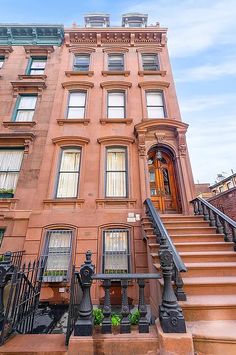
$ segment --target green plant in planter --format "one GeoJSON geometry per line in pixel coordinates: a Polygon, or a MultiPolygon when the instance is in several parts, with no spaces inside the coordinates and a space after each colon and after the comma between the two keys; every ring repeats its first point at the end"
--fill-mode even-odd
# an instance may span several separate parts
{"type": "Polygon", "coordinates": [[[13,191],[15,190],[11,189],[0,188],[0,193],[4,194],[5,193],[13,194],[15,192],[13,191]]]}
{"type": "Polygon", "coordinates": [[[112,313],[111,320],[112,326],[119,326],[121,322],[121,317],[122,319],[121,315],[114,313],[113,315],[112,313]]]}
{"type": "Polygon", "coordinates": [[[129,318],[131,325],[137,325],[140,319],[140,312],[137,308],[135,311],[134,309],[134,312],[129,315],[129,318]]]}
{"type": "Polygon", "coordinates": [[[94,309],[93,310],[93,315],[94,321],[94,325],[101,325],[102,322],[104,317],[102,309],[98,308],[94,309]]]}

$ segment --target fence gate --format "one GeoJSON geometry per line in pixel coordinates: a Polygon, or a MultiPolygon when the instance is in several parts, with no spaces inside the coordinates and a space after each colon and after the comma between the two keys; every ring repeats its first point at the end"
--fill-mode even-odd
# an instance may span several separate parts
{"type": "Polygon", "coordinates": [[[32,332],[34,324],[34,318],[39,302],[40,293],[44,266],[44,261],[42,260],[35,261],[34,263],[23,264],[21,268],[12,264],[11,260],[6,260],[0,263],[0,333],[0,346],[14,333],[26,334],[32,332]]]}

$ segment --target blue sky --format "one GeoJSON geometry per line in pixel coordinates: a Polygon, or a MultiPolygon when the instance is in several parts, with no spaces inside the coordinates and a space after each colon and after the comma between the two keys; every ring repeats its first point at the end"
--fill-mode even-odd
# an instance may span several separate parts
{"type": "Polygon", "coordinates": [[[122,13],[135,11],[149,13],[149,24],[159,22],[161,26],[169,28],[168,37],[168,43],[180,107],[183,121],[189,124],[188,143],[195,182],[215,182],[216,174],[224,172],[230,174],[232,168],[236,172],[236,71],[236,0],[181,0],[149,0],[145,1],[131,0],[121,1],[95,0],[80,1],[70,0],[65,1],[51,0],[32,1],[26,0],[0,0],[0,23],[7,23],[61,23],[69,27],[74,21],[81,26],[83,22],[83,14],[91,12],[105,12],[111,14],[111,25],[120,25],[122,13]]]}

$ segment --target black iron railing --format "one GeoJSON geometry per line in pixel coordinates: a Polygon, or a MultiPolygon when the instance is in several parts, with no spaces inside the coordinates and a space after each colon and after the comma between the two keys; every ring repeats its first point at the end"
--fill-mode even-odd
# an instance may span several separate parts
{"type": "Polygon", "coordinates": [[[191,201],[194,207],[194,213],[197,215],[203,215],[205,220],[209,222],[210,226],[215,227],[216,227],[217,233],[222,234],[224,234],[224,239],[226,242],[233,241],[234,243],[234,249],[236,252],[236,222],[230,218],[211,204],[207,201],[199,197],[198,197],[191,201]]]}
{"type": "Polygon", "coordinates": [[[75,266],[73,266],[72,271],[71,283],[70,288],[70,301],[68,313],[68,319],[66,337],[66,345],[68,345],[69,339],[74,329],[75,323],[78,317],[78,313],[79,305],[82,299],[82,293],[83,293],[82,289],[82,285],[79,272],[75,270],[75,266]]]}
{"type": "Polygon", "coordinates": [[[140,333],[149,333],[149,322],[147,319],[147,306],[145,302],[144,291],[146,281],[153,279],[161,279],[163,276],[163,291],[161,303],[159,306],[159,317],[161,326],[164,332],[173,333],[185,333],[186,329],[184,317],[181,309],[178,304],[176,296],[173,289],[172,282],[173,258],[172,254],[168,249],[167,245],[164,240],[159,251],[161,269],[162,273],[148,274],[95,274],[95,269],[91,259],[92,254],[89,250],[86,254],[86,259],[84,263],[81,267],[79,273],[74,270],[72,277],[72,282],[73,288],[70,303],[70,309],[75,309],[73,305],[78,304],[74,295],[75,281],[79,285],[81,280],[82,299],[73,315],[73,321],[68,320],[68,328],[70,328],[67,337],[67,344],[74,324],[74,336],[92,336],[94,327],[92,314],[93,310],[93,306],[91,298],[91,286],[94,281],[101,281],[104,288],[105,294],[103,310],[103,319],[101,329],[101,333],[112,333],[112,327],[111,316],[112,312],[110,296],[110,288],[113,281],[119,281],[121,285],[121,293],[122,297],[121,308],[121,313],[122,317],[120,327],[120,333],[130,333],[131,329],[129,316],[130,312],[128,301],[128,283],[132,280],[137,282],[139,289],[139,303],[138,308],[140,313],[139,328],[140,333]]]}
{"type": "Polygon", "coordinates": [[[44,269],[43,260],[37,260],[32,263],[24,264],[19,269],[19,254],[15,260],[18,265],[14,265],[14,259],[11,258],[11,252],[4,253],[4,257],[0,264],[0,345],[2,345],[9,336],[14,333],[23,333],[21,334],[31,333],[33,329],[35,313],[37,309],[39,301],[41,287],[43,270],[44,269]],[[8,284],[8,291],[5,295],[5,289],[8,284]],[[2,301],[6,298],[6,304],[2,301]]]}
{"type": "Polygon", "coordinates": [[[9,257],[6,255],[10,255],[10,259],[12,264],[17,267],[20,267],[22,263],[22,258],[24,254],[24,253],[23,249],[22,251],[10,252],[10,251],[3,254],[0,254],[0,262],[4,261],[4,258],[9,257]]]}
{"type": "Polygon", "coordinates": [[[164,243],[167,245],[168,249],[173,256],[173,263],[172,278],[174,282],[175,286],[175,293],[178,300],[184,301],[187,299],[185,293],[183,289],[184,284],[180,272],[186,272],[187,270],[184,263],[181,258],[172,241],[164,225],[161,220],[160,216],[153,204],[151,199],[147,198],[144,203],[146,208],[146,214],[149,218],[152,223],[154,232],[156,237],[156,241],[160,246],[164,243]]]}

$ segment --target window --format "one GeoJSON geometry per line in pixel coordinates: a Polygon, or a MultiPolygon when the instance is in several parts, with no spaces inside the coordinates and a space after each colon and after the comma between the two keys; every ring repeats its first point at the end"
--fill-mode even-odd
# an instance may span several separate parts
{"type": "Polygon", "coordinates": [[[111,71],[123,71],[124,69],[124,55],[122,54],[109,54],[108,57],[108,70],[111,71]]]}
{"type": "Polygon", "coordinates": [[[44,73],[45,68],[47,59],[46,57],[31,57],[30,59],[29,66],[27,72],[28,75],[43,75],[44,73]]]}
{"type": "Polygon", "coordinates": [[[149,118],[164,118],[165,116],[165,111],[163,99],[163,93],[161,92],[154,91],[152,92],[146,92],[147,111],[148,117],[149,118]]]}
{"type": "MultiPolygon", "coordinates": [[[[0,247],[1,247],[4,235],[5,230],[4,229],[0,229],[0,247]]],[[[1,262],[1,258],[0,260],[1,262]]]]}
{"type": "Polygon", "coordinates": [[[2,56],[0,56],[0,69],[3,67],[4,61],[5,58],[2,56]]]}
{"type": "Polygon", "coordinates": [[[108,118],[125,118],[125,93],[123,92],[108,92],[108,114],[107,112],[108,118]]]}
{"type": "Polygon", "coordinates": [[[142,60],[143,70],[146,71],[155,71],[159,70],[159,67],[157,54],[143,54],[142,56],[142,60]]]}
{"type": "Polygon", "coordinates": [[[71,92],[69,95],[69,100],[67,118],[70,119],[83,119],[85,115],[86,94],[86,93],[87,92],[80,91],[82,92],[71,92]]]}
{"type": "Polygon", "coordinates": [[[44,257],[46,258],[46,263],[43,276],[43,281],[48,282],[57,282],[66,281],[68,278],[68,272],[70,265],[71,254],[72,248],[72,230],[66,230],[60,229],[62,230],[53,230],[47,231],[45,249],[45,253],[44,257]]]}
{"type": "Polygon", "coordinates": [[[86,54],[82,54],[84,55],[75,55],[73,69],[75,71],[88,71],[89,69],[90,55],[86,54]]]}
{"type": "Polygon", "coordinates": [[[128,242],[129,235],[129,231],[124,229],[114,229],[110,230],[105,230],[103,233],[103,272],[107,274],[112,273],[128,273],[130,269],[130,264],[129,241],[128,242]]]}
{"type": "Polygon", "coordinates": [[[0,149],[0,189],[4,194],[4,191],[11,193],[14,193],[17,183],[19,173],[21,166],[23,155],[23,149],[11,149],[3,148],[5,149],[0,149]]]}
{"type": "Polygon", "coordinates": [[[224,191],[224,189],[222,185],[221,187],[220,185],[219,190],[220,193],[224,191]]]}
{"type": "Polygon", "coordinates": [[[106,197],[127,197],[127,153],[126,148],[118,147],[114,147],[110,148],[107,148],[106,161],[106,197]]]}
{"type": "Polygon", "coordinates": [[[231,181],[227,183],[227,189],[231,189],[233,186],[233,182],[231,181]]]}
{"type": "Polygon", "coordinates": [[[133,27],[131,28],[136,27],[143,27],[143,24],[140,22],[129,22],[128,25],[128,27],[133,27]]]}
{"type": "Polygon", "coordinates": [[[13,117],[15,121],[20,122],[28,121],[32,121],[33,119],[34,114],[37,100],[37,95],[19,95],[17,100],[16,105],[15,111],[13,117]]]}
{"type": "Polygon", "coordinates": [[[77,197],[78,187],[79,174],[80,166],[80,162],[81,150],[77,148],[66,148],[62,150],[62,154],[61,159],[59,171],[58,182],[56,197],[59,198],[73,198],[77,197]]]}

